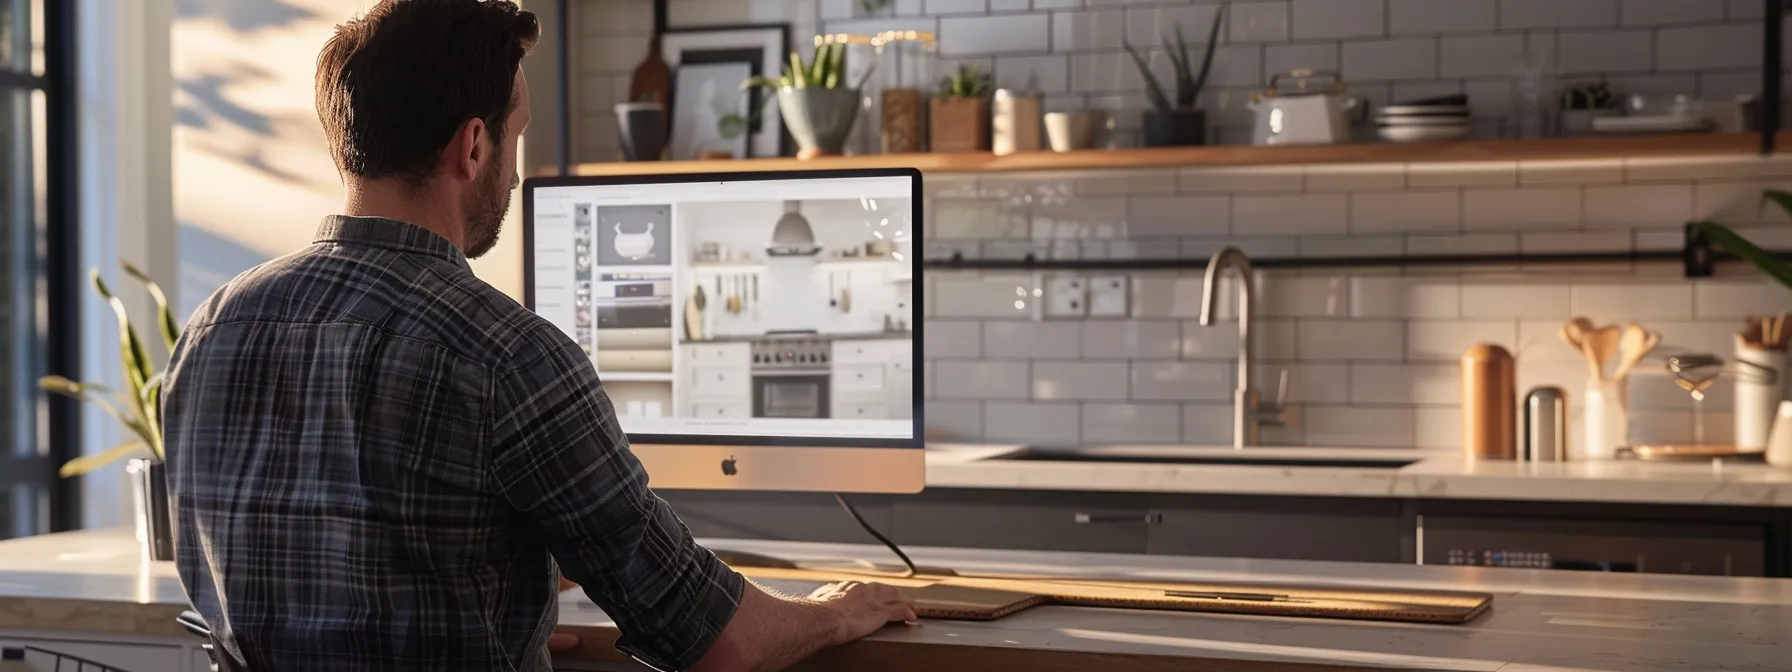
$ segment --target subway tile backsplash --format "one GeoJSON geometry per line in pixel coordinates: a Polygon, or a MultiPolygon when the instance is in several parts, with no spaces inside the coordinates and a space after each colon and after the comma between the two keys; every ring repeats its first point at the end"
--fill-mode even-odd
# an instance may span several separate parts
{"type": "MultiPolygon", "coordinates": [[[[930,191],[962,195],[986,211],[956,234],[987,246],[991,241],[1144,256],[1170,236],[1182,236],[1182,257],[1200,260],[1226,244],[1261,256],[1325,256],[1347,251],[1418,255],[1678,249],[1683,221],[1700,216],[1742,222],[1744,230],[1776,245],[1792,245],[1783,216],[1757,211],[1761,189],[1790,186],[1790,160],[1705,158],[1171,169],[1019,176],[929,175],[930,191]],[[1047,207],[1012,197],[1027,191],[1068,195],[1047,207]]],[[[1539,385],[1562,386],[1576,414],[1587,375],[1584,360],[1559,341],[1562,321],[1579,313],[1604,323],[1634,320],[1663,334],[1664,345],[1633,379],[1638,440],[1723,440],[1732,403],[1728,388],[1712,393],[1698,410],[1665,374],[1663,356],[1701,351],[1728,356],[1743,316],[1792,309],[1792,293],[1741,266],[1725,266],[1715,279],[1686,280],[1675,262],[1605,264],[1260,270],[1255,273],[1255,385],[1270,398],[1282,371],[1290,372],[1290,423],[1264,430],[1265,443],[1322,446],[1377,446],[1450,451],[1461,442],[1459,359],[1475,343],[1496,343],[1516,353],[1520,392],[1539,385]]],[[[958,440],[1229,443],[1239,335],[1233,282],[1223,281],[1213,326],[1201,326],[1202,265],[1182,270],[1131,273],[1127,315],[1065,320],[1043,316],[1030,293],[1058,273],[932,271],[927,342],[934,377],[931,432],[958,440]]]]}

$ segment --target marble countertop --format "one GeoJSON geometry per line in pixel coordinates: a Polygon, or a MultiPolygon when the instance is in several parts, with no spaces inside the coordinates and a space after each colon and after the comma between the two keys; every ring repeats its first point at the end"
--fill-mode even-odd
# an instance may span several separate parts
{"type": "Polygon", "coordinates": [[[1177,493],[1560,501],[1768,507],[1792,507],[1792,470],[1761,464],[1665,463],[1628,460],[1592,462],[1527,462],[1470,460],[1457,453],[1387,449],[1315,448],[1221,448],[1182,446],[1107,446],[1099,449],[1134,454],[1151,453],[1217,457],[1260,456],[1286,458],[1409,459],[1415,463],[1396,469],[1384,468],[1203,465],[1120,462],[1017,461],[1000,459],[1026,448],[1019,445],[929,443],[927,467],[927,487],[1177,493]]]}
{"type": "MultiPolygon", "coordinates": [[[[1526,672],[1657,672],[1673,670],[1792,671],[1792,580],[1565,572],[1510,569],[923,548],[911,548],[915,561],[968,571],[1159,580],[1285,582],[1478,591],[1496,595],[1489,613],[1460,626],[1053,607],[1037,608],[993,622],[928,621],[917,628],[891,627],[873,635],[865,644],[830,652],[830,662],[853,661],[855,652],[930,651],[996,652],[995,660],[1041,660],[1036,656],[1101,654],[1189,664],[1205,660],[1230,663],[1205,667],[1229,670],[1321,669],[1328,665],[1368,668],[1526,672]]],[[[110,530],[45,536],[0,542],[0,627],[182,636],[171,620],[185,605],[172,563],[141,563],[128,531],[110,530]]],[[[859,559],[886,561],[886,551],[874,546],[709,540],[710,547],[762,553],[794,560],[859,559]]],[[[578,590],[561,595],[561,627],[600,639],[614,635],[614,624],[578,590]]],[[[772,587],[794,592],[812,587],[795,582],[768,582],[772,587]]]]}

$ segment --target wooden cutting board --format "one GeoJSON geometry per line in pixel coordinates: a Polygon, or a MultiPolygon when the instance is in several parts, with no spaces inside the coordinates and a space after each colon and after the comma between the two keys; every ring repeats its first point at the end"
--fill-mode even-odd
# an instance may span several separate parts
{"type": "Polygon", "coordinates": [[[1471,620],[1488,609],[1492,594],[1467,592],[1254,583],[1178,583],[1071,579],[1039,576],[949,576],[925,575],[909,578],[872,572],[831,569],[736,567],[744,576],[761,579],[810,581],[822,583],[871,580],[895,586],[916,603],[917,614],[928,618],[967,620],[992,620],[1038,605],[1079,606],[1443,624],[1460,624],[1471,620]],[[1166,591],[1201,595],[1189,596],[1170,594],[1166,591]]]}

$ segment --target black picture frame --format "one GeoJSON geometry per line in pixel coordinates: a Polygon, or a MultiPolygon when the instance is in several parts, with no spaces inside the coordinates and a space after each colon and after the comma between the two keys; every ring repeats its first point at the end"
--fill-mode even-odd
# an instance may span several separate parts
{"type": "MultiPolygon", "coordinates": [[[[792,48],[791,37],[792,29],[790,23],[755,23],[666,29],[661,38],[661,58],[676,71],[680,64],[743,62],[752,64],[754,74],[772,79],[778,78],[792,48]]],[[[749,110],[761,110],[759,123],[749,127],[748,157],[792,156],[795,142],[785,127],[775,101],[766,101],[769,92],[755,88],[749,95],[749,110]],[[775,147],[775,155],[766,151],[775,147]],[[766,133],[777,134],[767,138],[766,133]]],[[[677,116],[677,100],[669,100],[670,118],[677,116]]]]}

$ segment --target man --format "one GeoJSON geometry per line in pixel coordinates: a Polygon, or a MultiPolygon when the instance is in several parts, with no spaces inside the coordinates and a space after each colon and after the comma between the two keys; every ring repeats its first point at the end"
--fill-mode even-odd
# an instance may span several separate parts
{"type": "Polygon", "coordinates": [[[324,218],[313,245],[232,279],[196,311],[177,349],[166,380],[164,423],[177,517],[179,574],[196,609],[210,622],[229,665],[254,670],[546,670],[561,570],[614,619],[622,633],[617,648],[658,669],[775,669],[915,614],[888,586],[842,584],[800,600],[762,592],[697,545],[669,507],[652,493],[587,356],[563,333],[474,276],[466,260],[491,250],[515,185],[518,138],[530,121],[527,87],[518,64],[540,34],[537,20],[507,0],[387,0],[339,29],[317,58],[316,107],[347,193],[344,215],[324,218]]]}

